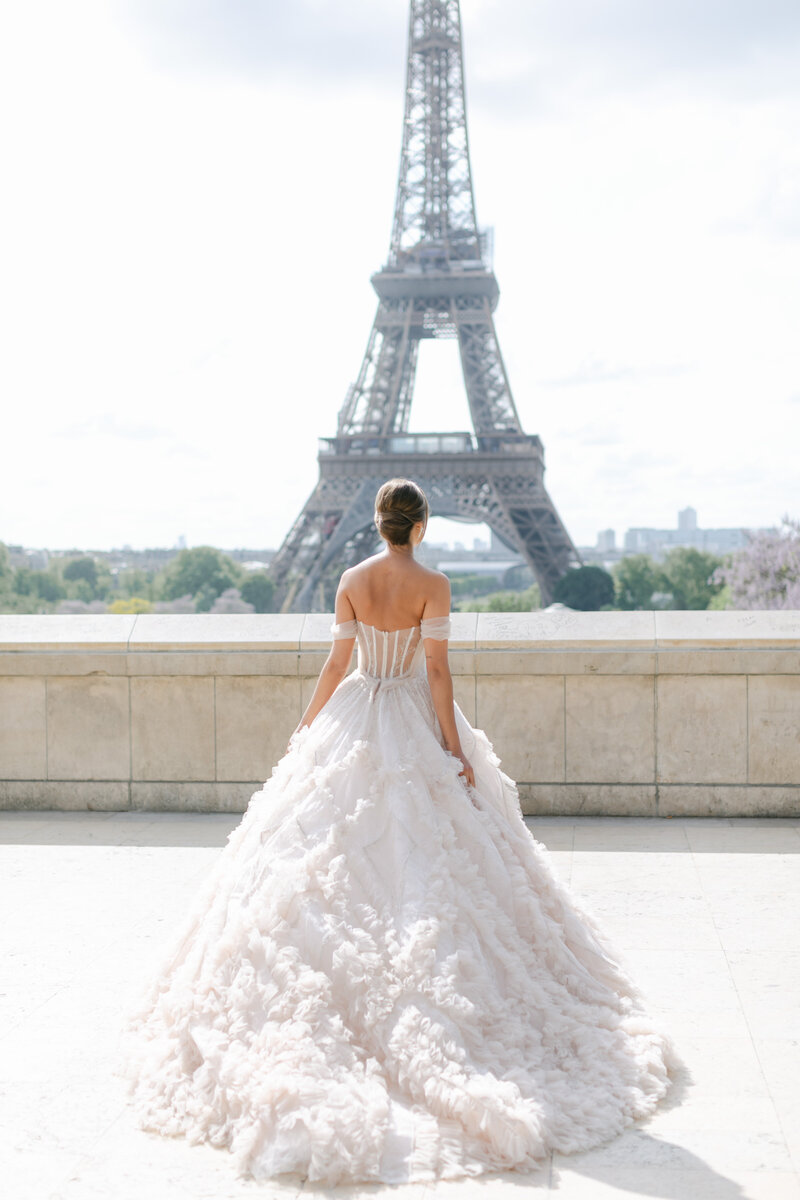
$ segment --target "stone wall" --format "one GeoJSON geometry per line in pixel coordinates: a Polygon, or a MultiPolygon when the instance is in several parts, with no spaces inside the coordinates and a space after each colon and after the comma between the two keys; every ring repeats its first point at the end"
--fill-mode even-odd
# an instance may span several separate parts
{"type": "MultiPolygon", "coordinates": [[[[797,815],[800,811],[800,612],[556,613],[455,615],[450,657],[457,700],[469,720],[485,729],[508,773],[518,780],[525,813],[649,815],[797,815]]],[[[328,649],[330,615],[0,616],[0,808],[29,808],[242,811],[283,751],[309,697],[328,649]]]]}

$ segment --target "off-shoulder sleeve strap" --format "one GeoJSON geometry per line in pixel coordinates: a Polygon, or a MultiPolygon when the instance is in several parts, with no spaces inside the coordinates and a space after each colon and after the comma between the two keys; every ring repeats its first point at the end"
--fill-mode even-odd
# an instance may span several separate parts
{"type": "Polygon", "coordinates": [[[333,640],[354,638],[357,634],[357,620],[353,619],[339,624],[334,623],[330,626],[333,640]]]}
{"type": "Polygon", "coordinates": [[[450,637],[451,629],[451,620],[449,615],[441,617],[423,618],[420,625],[421,633],[422,638],[431,638],[437,640],[446,640],[450,637]]]}

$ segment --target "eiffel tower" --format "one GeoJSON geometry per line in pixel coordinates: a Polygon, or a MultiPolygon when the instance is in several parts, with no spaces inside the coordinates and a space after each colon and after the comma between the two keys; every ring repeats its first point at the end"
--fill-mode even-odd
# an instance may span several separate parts
{"type": "Polygon", "coordinates": [[[336,436],[320,439],[318,483],[270,566],[282,611],[330,611],[340,571],[374,552],[380,542],[373,520],[375,492],[386,479],[399,476],[413,478],[427,493],[433,515],[488,524],[503,543],[523,556],[539,582],[543,603],[551,603],[555,583],[580,558],[544,486],[544,454],[540,437],[524,433],[514,403],[492,318],[500,294],[476,220],[466,120],[459,0],[411,0],[402,150],[389,257],[385,266],[370,278],[380,301],[359,374],[339,412],[336,436]],[[474,432],[410,434],[408,430],[419,344],[423,338],[457,338],[474,432]]]}

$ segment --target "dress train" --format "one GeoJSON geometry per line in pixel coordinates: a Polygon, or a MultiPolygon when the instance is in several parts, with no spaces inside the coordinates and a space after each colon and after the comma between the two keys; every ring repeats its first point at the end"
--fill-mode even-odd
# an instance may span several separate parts
{"type": "Polygon", "coordinates": [[[503,772],[484,732],[472,728],[456,705],[456,719],[464,751],[475,769],[474,790],[459,777],[460,763],[443,748],[424,667],[422,637],[446,637],[449,625],[442,620],[390,634],[356,622],[334,628],[334,636],[358,636],[360,666],[342,682],[311,726],[301,731],[245,812],[124,1022],[117,1073],[126,1077],[139,1127],[231,1149],[240,1175],[263,1179],[289,1171],[330,1183],[419,1181],[534,1168],[551,1149],[567,1153],[597,1146],[654,1111],[681,1063],[671,1042],[646,1013],[644,1001],[593,917],[579,906],[522,820],[516,786],[503,772]]]}

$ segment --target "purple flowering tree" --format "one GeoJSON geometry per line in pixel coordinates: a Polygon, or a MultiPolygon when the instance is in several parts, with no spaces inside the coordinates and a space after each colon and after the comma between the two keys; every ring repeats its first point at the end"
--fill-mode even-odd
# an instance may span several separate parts
{"type": "Polygon", "coordinates": [[[196,612],[194,601],[191,595],[187,593],[172,600],[166,601],[157,601],[153,603],[152,611],[159,613],[175,613],[180,614],[196,612]]]}
{"type": "Polygon", "coordinates": [[[782,519],[780,530],[774,531],[763,531],[750,535],[749,544],[715,572],[717,580],[726,584],[730,590],[730,604],[733,609],[800,609],[800,522],[787,516],[782,519]]]}
{"type": "Polygon", "coordinates": [[[66,599],[61,601],[56,611],[57,614],[64,615],[107,613],[109,608],[106,603],[101,600],[97,599],[89,601],[84,601],[77,599],[66,599]]]}
{"type": "Polygon", "coordinates": [[[224,590],[214,602],[209,611],[213,613],[251,613],[255,612],[255,606],[243,600],[238,589],[233,587],[224,590]]]}

